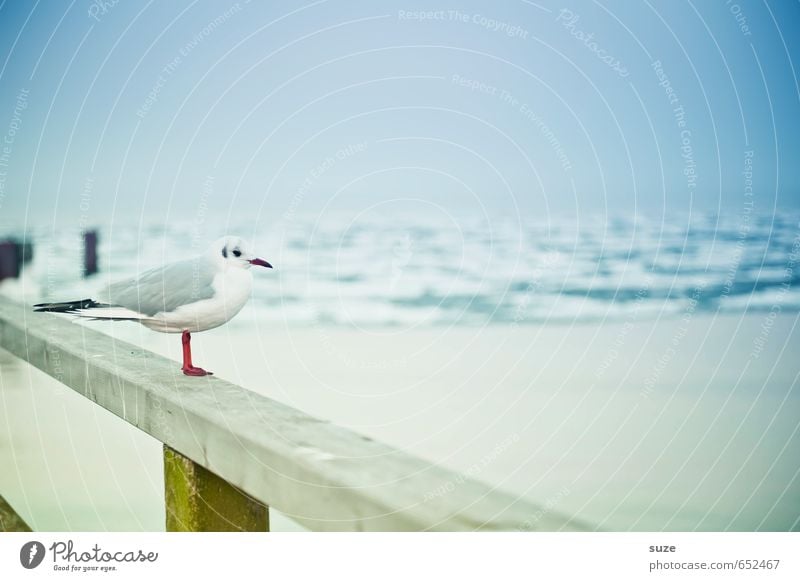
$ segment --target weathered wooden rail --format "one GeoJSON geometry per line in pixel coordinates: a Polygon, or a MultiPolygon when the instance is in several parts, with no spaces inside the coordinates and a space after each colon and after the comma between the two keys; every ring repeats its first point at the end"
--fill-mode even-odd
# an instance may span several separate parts
{"type": "Polygon", "coordinates": [[[217,378],[197,378],[182,376],[175,362],[55,315],[31,312],[30,307],[0,298],[0,346],[163,443],[167,530],[197,531],[204,530],[268,530],[268,504],[312,530],[494,530],[582,528],[578,524],[564,528],[567,518],[420,459],[217,378]]]}

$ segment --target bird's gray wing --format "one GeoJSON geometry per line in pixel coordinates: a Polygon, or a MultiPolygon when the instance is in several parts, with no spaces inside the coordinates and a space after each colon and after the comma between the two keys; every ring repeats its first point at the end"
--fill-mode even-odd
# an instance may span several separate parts
{"type": "Polygon", "coordinates": [[[107,292],[107,299],[110,303],[124,307],[149,316],[162,312],[171,312],[183,305],[213,297],[215,292],[213,288],[214,270],[209,260],[203,256],[193,259],[185,260],[149,270],[143,273],[138,277],[109,285],[107,292]]]}

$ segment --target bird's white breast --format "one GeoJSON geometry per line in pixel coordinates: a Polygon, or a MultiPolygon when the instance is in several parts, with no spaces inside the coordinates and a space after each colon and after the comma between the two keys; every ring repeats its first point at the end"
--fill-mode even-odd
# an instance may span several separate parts
{"type": "Polygon", "coordinates": [[[212,285],[214,292],[213,297],[182,306],[169,313],[160,313],[154,317],[150,324],[144,322],[148,327],[164,332],[181,332],[185,330],[192,332],[199,332],[217,327],[225,323],[235,316],[243,307],[251,295],[252,287],[252,274],[248,269],[231,268],[217,274],[214,278],[212,285]]]}

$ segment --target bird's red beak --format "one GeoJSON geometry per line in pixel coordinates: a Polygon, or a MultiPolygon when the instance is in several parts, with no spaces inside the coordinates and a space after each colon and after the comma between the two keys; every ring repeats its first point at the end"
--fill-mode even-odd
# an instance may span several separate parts
{"type": "Polygon", "coordinates": [[[273,268],[273,266],[268,262],[264,260],[259,258],[256,258],[249,261],[252,265],[262,266],[268,268],[273,268]]]}

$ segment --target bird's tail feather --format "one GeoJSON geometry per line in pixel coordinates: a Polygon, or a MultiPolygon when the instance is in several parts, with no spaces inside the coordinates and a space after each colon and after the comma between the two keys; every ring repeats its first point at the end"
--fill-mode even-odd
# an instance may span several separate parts
{"type": "Polygon", "coordinates": [[[70,312],[81,317],[86,317],[95,320],[149,320],[151,317],[126,308],[112,305],[108,305],[101,308],[93,308],[77,309],[70,312]]]}

